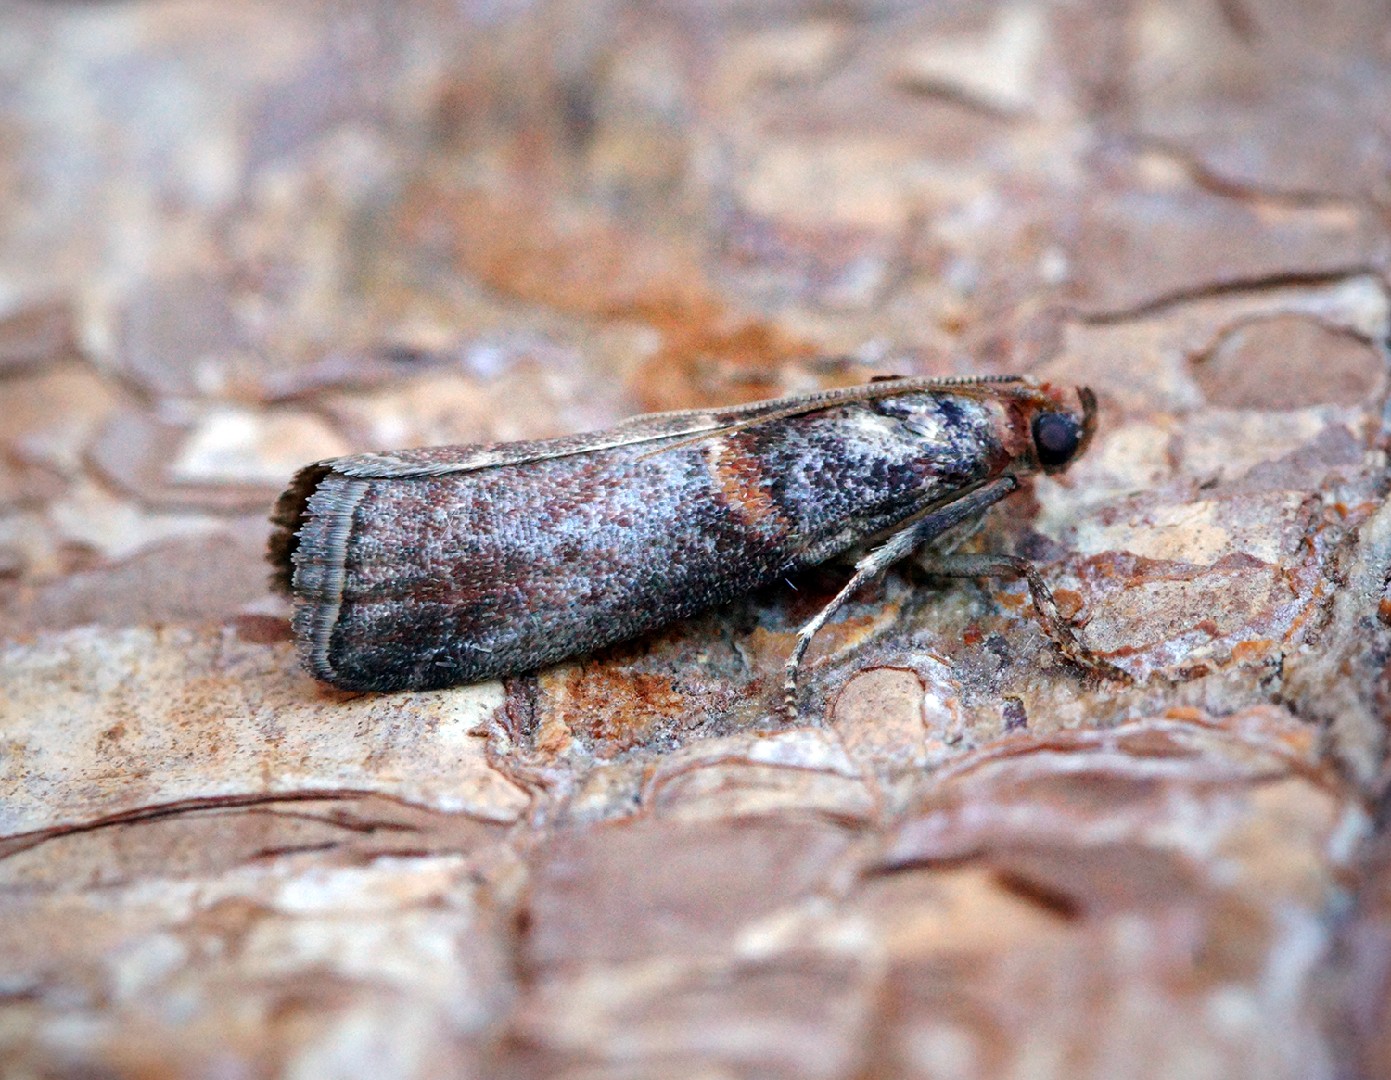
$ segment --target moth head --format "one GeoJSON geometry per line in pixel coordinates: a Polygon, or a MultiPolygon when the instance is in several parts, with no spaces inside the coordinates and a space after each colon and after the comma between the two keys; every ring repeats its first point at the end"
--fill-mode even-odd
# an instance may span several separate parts
{"type": "Polygon", "coordinates": [[[1088,387],[1077,388],[1078,409],[1050,408],[1040,409],[1032,418],[1031,431],[1035,454],[1042,471],[1048,474],[1060,473],[1085,450],[1094,433],[1096,412],[1096,397],[1088,387]]]}

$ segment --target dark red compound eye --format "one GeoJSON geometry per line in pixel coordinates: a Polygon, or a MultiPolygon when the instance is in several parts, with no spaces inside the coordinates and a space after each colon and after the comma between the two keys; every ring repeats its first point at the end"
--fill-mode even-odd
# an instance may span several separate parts
{"type": "Polygon", "coordinates": [[[1033,420],[1032,431],[1040,464],[1046,468],[1064,465],[1076,454],[1081,441],[1082,427],[1074,417],[1066,413],[1041,413],[1033,420]]]}

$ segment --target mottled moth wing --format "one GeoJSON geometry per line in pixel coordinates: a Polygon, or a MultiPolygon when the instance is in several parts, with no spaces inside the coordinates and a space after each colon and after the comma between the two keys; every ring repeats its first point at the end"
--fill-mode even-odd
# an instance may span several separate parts
{"type": "Polygon", "coordinates": [[[295,597],[294,630],[303,661],[316,677],[343,687],[378,690],[445,686],[535,668],[630,637],[741,595],[888,531],[1015,468],[1033,469],[1027,426],[1033,410],[1055,407],[1053,392],[1010,378],[985,380],[902,379],[725,409],[649,415],[585,436],[492,446],[442,447],[335,459],[302,469],[275,509],[271,554],[278,584],[295,597]]]}

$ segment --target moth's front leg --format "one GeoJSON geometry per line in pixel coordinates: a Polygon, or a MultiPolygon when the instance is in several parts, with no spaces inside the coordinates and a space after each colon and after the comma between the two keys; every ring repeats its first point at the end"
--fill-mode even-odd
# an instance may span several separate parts
{"type": "Polygon", "coordinates": [[[814,635],[863,586],[881,577],[890,566],[908,556],[912,551],[957,526],[974,518],[1018,488],[1018,481],[1010,475],[997,479],[908,524],[858,561],[854,575],[829,603],[799,630],[796,643],[785,669],[784,694],[784,714],[788,722],[794,722],[797,714],[796,700],[799,668],[814,635]]]}

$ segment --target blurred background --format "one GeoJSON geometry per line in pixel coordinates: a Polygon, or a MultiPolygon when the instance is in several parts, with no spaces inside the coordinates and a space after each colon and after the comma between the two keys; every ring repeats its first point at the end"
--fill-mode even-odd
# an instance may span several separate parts
{"type": "Polygon", "coordinates": [[[958,2],[422,0],[11,2],[0,10],[0,902],[0,1041],[21,1075],[1343,1077],[1390,1074],[1391,860],[1375,813],[1385,776],[1389,523],[1383,519],[1391,184],[1391,12],[1382,0],[977,0],[958,2]],[[1088,458],[999,517],[987,543],[1037,559],[1090,641],[1138,677],[1129,690],[1085,686],[1048,657],[1018,587],[930,589],[899,574],[851,608],[814,653],[809,727],[784,733],[767,720],[792,632],[844,579],[836,571],[601,658],[502,688],[368,700],[327,694],[296,673],[281,601],[268,595],[263,557],[268,505],[300,464],[356,450],[553,436],[648,411],[728,403],[899,374],[1022,373],[1097,388],[1103,433],[1088,458]],[[1016,799],[1016,816],[968,813],[1016,799]]]}

